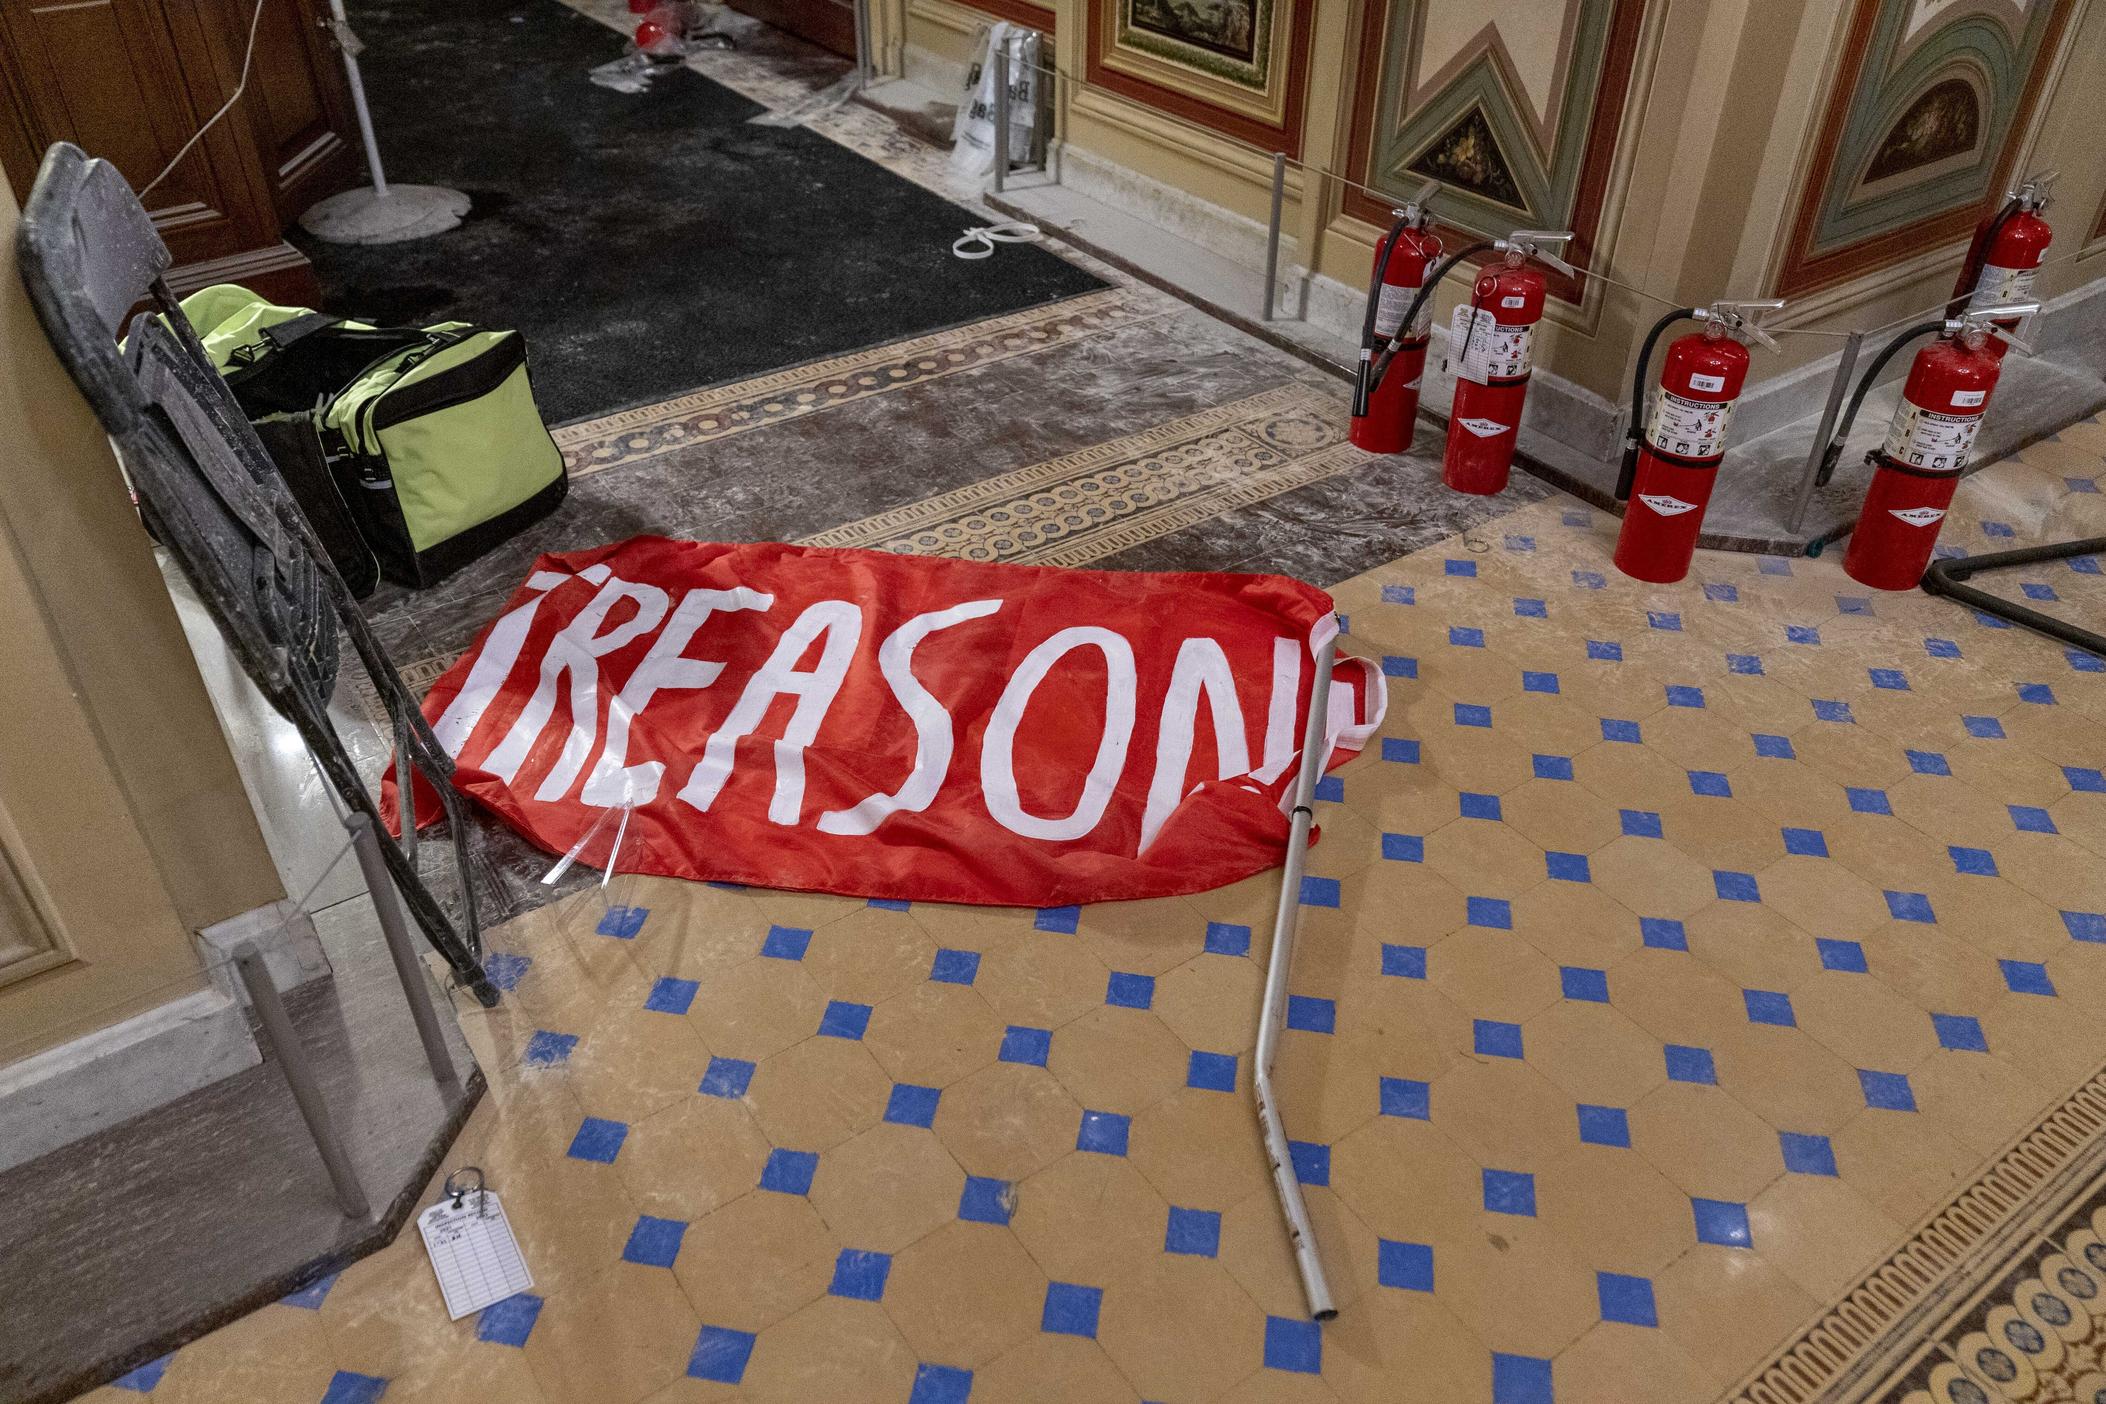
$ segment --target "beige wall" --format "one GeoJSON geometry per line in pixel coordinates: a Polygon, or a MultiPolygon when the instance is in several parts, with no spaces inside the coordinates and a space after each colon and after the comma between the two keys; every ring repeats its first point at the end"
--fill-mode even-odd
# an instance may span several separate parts
{"type": "MultiPolygon", "coordinates": [[[[1679,303],[1767,296],[1781,266],[1786,233],[1854,6],[1846,0],[1714,0],[1693,4],[1649,3],[1599,242],[1602,268],[1618,279],[1679,303]]],[[[1070,145],[1253,222],[1267,215],[1270,160],[1264,151],[1168,119],[1147,106],[1079,82],[1062,84],[1062,134],[1070,145]]],[[[2019,170],[2060,167],[2056,257],[2086,241],[2106,193],[2106,163],[2098,155],[2096,113],[2106,106],[2106,5],[2094,0],[2047,0],[2073,8],[2045,96],[2019,140],[2019,170]]],[[[1579,307],[1556,303],[1538,342],[1538,363],[1599,395],[1620,396],[1637,337],[1663,305],[1597,285],[1579,307]]],[[[1315,15],[1302,155],[1313,166],[1344,172],[1364,0],[1305,0],[1315,15]]],[[[1792,319],[1822,329],[1874,326],[1932,303],[1948,290],[1965,245],[1956,239],[1805,299],[1792,319]]],[[[1339,184],[1291,168],[1285,224],[1291,257],[1354,289],[1363,286],[1379,229],[1341,212],[1339,184]]],[[[949,0],[877,0],[898,9],[897,29],[911,51],[959,61],[969,52],[967,31],[988,17],[949,0]]],[[[1064,74],[1086,73],[1086,0],[1048,0],[1059,16],[1056,50],[1064,74]]],[[[1760,377],[1832,352],[1833,339],[1803,336],[1757,370],[1760,377]]],[[[2040,292],[2049,298],[2106,274],[2098,256],[2044,276],[2040,292]]],[[[1457,276],[1436,308],[1441,317],[1467,283],[1457,276]]]]}
{"type": "Polygon", "coordinates": [[[0,181],[0,548],[0,924],[0,1064],[114,1021],[203,985],[189,932],[284,895],[107,440],[48,348],[13,266],[17,206],[0,181]]]}

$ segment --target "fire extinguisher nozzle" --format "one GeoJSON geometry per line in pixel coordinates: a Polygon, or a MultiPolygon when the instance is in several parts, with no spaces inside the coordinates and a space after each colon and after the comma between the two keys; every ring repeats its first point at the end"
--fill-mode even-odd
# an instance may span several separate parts
{"type": "Polygon", "coordinates": [[[1639,455],[1639,442],[1636,435],[1627,437],[1620,465],[1619,474],[1614,493],[1614,499],[1619,502],[1628,500],[1634,483],[1639,455]]]}
{"type": "Polygon", "coordinates": [[[1826,485],[1831,479],[1839,464],[1844,446],[1843,441],[1839,439],[1830,442],[1824,452],[1821,464],[1815,479],[1816,485],[1826,485]]]}

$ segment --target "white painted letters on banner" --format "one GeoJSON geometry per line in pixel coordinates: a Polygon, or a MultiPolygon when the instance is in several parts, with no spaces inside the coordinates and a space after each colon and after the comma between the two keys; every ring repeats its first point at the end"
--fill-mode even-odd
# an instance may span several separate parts
{"type": "Polygon", "coordinates": [[[796,697],[795,709],[781,739],[774,743],[775,789],[768,810],[768,820],[777,825],[794,825],[801,819],[804,788],[804,751],[811,745],[845,677],[862,630],[862,610],[847,600],[822,600],[811,604],[784,633],[770,657],[753,675],[735,707],[709,741],[678,798],[699,810],[708,810],[732,773],[737,743],[755,730],[777,697],[796,697]],[[820,660],[808,672],[796,666],[814,642],[824,638],[820,660]]]}
{"type": "Polygon", "coordinates": [[[916,750],[912,772],[896,792],[869,796],[851,808],[827,812],[817,821],[821,833],[852,835],[872,833],[892,812],[922,812],[932,803],[949,771],[954,746],[953,723],[949,713],[912,673],[913,649],[932,633],[997,613],[1003,602],[989,599],[968,602],[916,616],[891,634],[879,650],[880,669],[895,699],[912,720],[916,730],[916,750]]]}
{"type": "Polygon", "coordinates": [[[999,824],[1022,836],[1057,841],[1070,841],[1088,835],[1102,818],[1125,763],[1134,725],[1136,672],[1131,646],[1123,636],[1095,625],[1063,628],[1028,653],[1011,676],[996,705],[984,737],[981,764],[982,787],[989,813],[999,824]],[[1107,674],[1103,727],[1096,752],[1073,810],[1066,817],[1050,819],[1028,813],[1022,807],[1015,770],[1015,736],[1033,694],[1057,662],[1075,649],[1092,646],[1103,653],[1107,674]]]}

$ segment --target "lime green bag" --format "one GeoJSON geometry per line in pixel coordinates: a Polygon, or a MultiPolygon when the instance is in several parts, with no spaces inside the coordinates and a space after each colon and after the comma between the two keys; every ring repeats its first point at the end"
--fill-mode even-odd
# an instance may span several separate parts
{"type": "Polygon", "coordinates": [[[212,359],[290,480],[311,439],[337,492],[385,578],[410,587],[428,587],[554,510],[568,491],[564,462],[534,403],[522,334],[449,321],[426,327],[380,327],[268,302],[235,285],[216,285],[184,298],[182,306],[212,359]]]}

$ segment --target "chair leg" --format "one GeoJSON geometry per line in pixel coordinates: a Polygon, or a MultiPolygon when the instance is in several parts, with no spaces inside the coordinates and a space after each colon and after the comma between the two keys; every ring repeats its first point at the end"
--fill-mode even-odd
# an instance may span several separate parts
{"type": "MultiPolygon", "coordinates": [[[[427,939],[454,971],[457,981],[467,987],[486,1008],[499,1003],[498,991],[483,971],[479,957],[480,933],[474,923],[475,902],[472,877],[465,858],[468,830],[458,822],[453,830],[468,926],[466,935],[457,930],[397,843],[380,833],[380,849],[405,904],[427,939]]],[[[365,815],[378,830],[385,825],[378,806],[326,716],[315,716],[304,709],[295,719],[325,775],[349,807],[365,815]]],[[[450,783],[437,784],[442,796],[451,791],[450,783]]]]}

